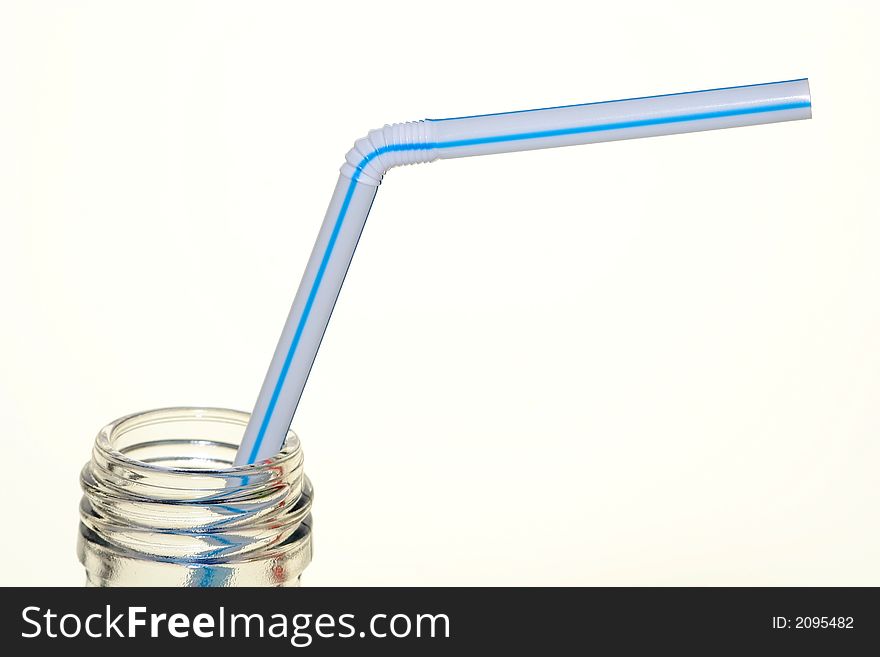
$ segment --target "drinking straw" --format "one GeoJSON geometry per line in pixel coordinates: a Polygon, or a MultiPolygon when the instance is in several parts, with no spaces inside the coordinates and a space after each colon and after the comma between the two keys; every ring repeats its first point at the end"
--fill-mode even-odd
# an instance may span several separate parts
{"type": "Polygon", "coordinates": [[[270,457],[279,451],[288,431],[378,187],[385,173],[392,167],[442,159],[720,129],[811,118],[811,105],[808,79],[795,80],[576,105],[395,124],[371,131],[349,151],[316,241],[237,454],[236,464],[253,463],[270,457]]]}

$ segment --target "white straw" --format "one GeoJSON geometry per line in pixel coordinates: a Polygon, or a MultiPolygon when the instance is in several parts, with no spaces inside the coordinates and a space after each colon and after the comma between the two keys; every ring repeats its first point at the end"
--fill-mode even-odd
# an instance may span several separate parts
{"type": "Polygon", "coordinates": [[[811,118],[811,102],[807,79],[525,111],[397,124],[369,132],[348,154],[324,220],[239,449],[235,464],[253,463],[277,454],[286,436],[382,176],[393,166],[450,158],[719,129],[811,118]]]}

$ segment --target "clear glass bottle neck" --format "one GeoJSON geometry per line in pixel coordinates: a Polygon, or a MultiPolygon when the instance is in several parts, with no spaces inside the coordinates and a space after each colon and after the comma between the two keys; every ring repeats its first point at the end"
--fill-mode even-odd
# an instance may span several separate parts
{"type": "Polygon", "coordinates": [[[78,552],[90,585],[240,586],[294,586],[311,558],[311,487],[303,471],[303,457],[298,437],[291,431],[282,450],[272,459],[244,467],[231,465],[249,415],[222,409],[173,407],[127,416],[104,427],[96,438],[91,461],[82,469],[81,482],[83,492],[78,552]]]}

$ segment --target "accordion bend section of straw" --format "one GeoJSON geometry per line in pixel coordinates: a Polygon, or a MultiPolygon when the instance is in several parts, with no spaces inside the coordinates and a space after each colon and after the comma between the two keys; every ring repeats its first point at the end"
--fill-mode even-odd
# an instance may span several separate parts
{"type": "Polygon", "coordinates": [[[374,130],[356,142],[346,159],[237,455],[236,464],[254,463],[277,453],[286,435],[382,177],[391,167],[443,159],[729,128],[811,118],[811,104],[807,79],[541,109],[397,124],[374,130]]]}

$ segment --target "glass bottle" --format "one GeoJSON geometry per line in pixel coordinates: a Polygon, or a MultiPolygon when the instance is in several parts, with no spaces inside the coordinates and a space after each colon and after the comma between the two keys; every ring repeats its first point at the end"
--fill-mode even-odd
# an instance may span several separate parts
{"type": "Polygon", "coordinates": [[[213,408],[168,408],[134,414],[110,423],[97,434],[91,460],[82,471],[78,557],[85,568],[88,586],[299,586],[300,575],[311,560],[311,485],[303,471],[303,456],[298,437],[291,430],[281,451],[271,459],[243,467],[231,465],[249,414],[213,408]]]}

